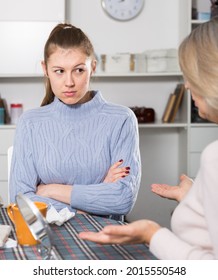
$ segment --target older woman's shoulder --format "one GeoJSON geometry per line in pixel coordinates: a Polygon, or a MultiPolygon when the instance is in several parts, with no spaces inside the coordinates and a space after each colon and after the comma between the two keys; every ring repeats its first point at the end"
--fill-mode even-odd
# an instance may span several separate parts
{"type": "Polygon", "coordinates": [[[203,151],[201,156],[203,161],[212,161],[217,160],[218,163],[218,140],[217,140],[213,142],[206,146],[206,147],[203,151]]]}

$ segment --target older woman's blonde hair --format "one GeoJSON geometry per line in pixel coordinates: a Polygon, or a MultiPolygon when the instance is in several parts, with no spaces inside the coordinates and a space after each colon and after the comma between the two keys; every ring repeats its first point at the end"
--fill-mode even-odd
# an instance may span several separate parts
{"type": "Polygon", "coordinates": [[[218,110],[218,16],[208,22],[201,24],[191,32],[189,36],[187,36],[181,44],[179,48],[179,60],[180,66],[185,78],[189,83],[197,95],[204,97],[208,105],[212,108],[218,110]]]}

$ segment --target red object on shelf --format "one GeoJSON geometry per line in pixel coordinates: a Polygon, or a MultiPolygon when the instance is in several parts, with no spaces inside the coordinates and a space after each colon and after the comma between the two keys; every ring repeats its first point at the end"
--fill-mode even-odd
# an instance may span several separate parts
{"type": "Polygon", "coordinates": [[[20,116],[23,112],[23,105],[20,103],[14,103],[10,105],[11,120],[11,124],[17,124],[18,120],[20,116]]]}

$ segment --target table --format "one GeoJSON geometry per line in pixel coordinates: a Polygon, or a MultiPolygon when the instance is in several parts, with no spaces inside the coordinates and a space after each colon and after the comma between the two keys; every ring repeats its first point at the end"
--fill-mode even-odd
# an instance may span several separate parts
{"type": "MultiPolygon", "coordinates": [[[[54,245],[53,250],[58,259],[69,260],[142,260],[155,260],[156,258],[149,250],[147,246],[142,244],[134,245],[102,245],[87,241],[82,240],[77,237],[77,234],[82,231],[98,231],[107,225],[114,224],[124,224],[121,222],[97,216],[78,214],[73,218],[64,223],[62,226],[50,225],[53,235],[54,245]]],[[[29,246],[27,247],[18,245],[17,247],[4,249],[0,249],[0,259],[15,260],[26,260],[30,259],[35,260],[42,259],[37,249],[37,246],[29,246]]],[[[16,237],[14,227],[7,214],[6,208],[0,208],[0,224],[8,224],[12,226],[12,231],[9,237],[16,240],[16,237]]]]}

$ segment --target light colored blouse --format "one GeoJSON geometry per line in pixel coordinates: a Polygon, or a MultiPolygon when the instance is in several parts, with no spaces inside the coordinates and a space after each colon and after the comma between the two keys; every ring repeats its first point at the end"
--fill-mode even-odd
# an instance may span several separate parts
{"type": "Polygon", "coordinates": [[[200,259],[218,259],[218,141],[215,141],[206,147],[202,154],[199,171],[191,189],[176,208],[173,214],[171,223],[172,231],[162,227],[153,237],[150,244],[150,250],[160,259],[200,259]]]}

